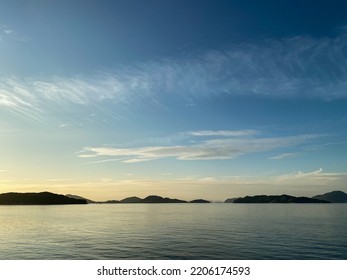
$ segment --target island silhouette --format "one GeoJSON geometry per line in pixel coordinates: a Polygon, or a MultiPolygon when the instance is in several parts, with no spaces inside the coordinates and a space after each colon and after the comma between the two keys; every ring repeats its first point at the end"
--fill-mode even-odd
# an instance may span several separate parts
{"type": "MultiPolygon", "coordinates": [[[[142,199],[136,196],[128,197],[120,200],[95,201],[76,195],[69,194],[65,195],[52,193],[45,191],[47,192],[32,193],[34,192],[26,193],[11,192],[0,194],[0,205],[48,205],[71,204],[89,204],[93,203],[106,204],[116,204],[139,203],[182,203],[210,203],[210,201],[202,199],[196,199],[189,201],[182,200],[174,198],[163,197],[156,195],[150,195],[142,199]]],[[[333,191],[321,195],[317,195],[311,198],[307,197],[297,197],[284,194],[282,195],[261,195],[249,196],[234,198],[229,198],[224,201],[224,203],[347,203],[347,194],[341,191],[333,191]]]]}
{"type": "Polygon", "coordinates": [[[330,203],[329,201],[311,198],[305,197],[297,197],[286,195],[268,195],[270,196],[264,195],[258,195],[256,196],[247,196],[242,198],[238,198],[233,201],[233,203],[330,203]]]}
{"type": "Polygon", "coordinates": [[[347,203],[347,194],[342,191],[333,191],[320,195],[316,195],[311,198],[307,197],[297,197],[284,194],[280,195],[260,195],[240,197],[233,198],[229,198],[224,201],[226,203],[347,203]]]}
{"type": "Polygon", "coordinates": [[[313,197],[315,199],[325,200],[334,203],[347,203],[347,194],[341,191],[331,191],[333,192],[326,193],[322,195],[318,195],[313,197]]]}
{"type": "Polygon", "coordinates": [[[84,199],[78,199],[69,197],[64,195],[56,194],[50,192],[30,193],[19,193],[12,192],[0,194],[0,205],[47,205],[70,204],[87,204],[87,201],[84,199]]]}

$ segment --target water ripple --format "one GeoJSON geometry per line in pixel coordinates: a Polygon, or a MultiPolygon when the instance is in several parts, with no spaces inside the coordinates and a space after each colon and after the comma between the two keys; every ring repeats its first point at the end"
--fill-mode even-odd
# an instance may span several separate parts
{"type": "Polygon", "coordinates": [[[347,205],[236,205],[230,204],[188,205],[158,205],[144,204],[140,205],[129,204],[123,205],[33,206],[0,206],[0,259],[347,259],[347,226],[345,222],[347,214],[347,205]]]}

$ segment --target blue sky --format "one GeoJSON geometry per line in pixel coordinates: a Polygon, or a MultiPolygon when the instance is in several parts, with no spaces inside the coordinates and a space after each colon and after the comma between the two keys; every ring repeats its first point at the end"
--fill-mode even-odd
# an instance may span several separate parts
{"type": "Polygon", "coordinates": [[[0,1],[0,191],[51,191],[59,193],[73,193],[97,200],[118,199],[133,195],[144,196],[154,194],[185,199],[202,198],[214,200],[253,194],[274,194],[311,195],[338,189],[347,191],[347,112],[347,5],[342,1],[163,1],[156,0],[141,1],[0,1]]]}

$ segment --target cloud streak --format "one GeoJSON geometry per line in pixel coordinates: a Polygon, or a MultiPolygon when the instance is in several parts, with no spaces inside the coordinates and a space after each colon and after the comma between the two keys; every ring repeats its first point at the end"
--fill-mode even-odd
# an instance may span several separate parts
{"type": "Polygon", "coordinates": [[[281,184],[300,185],[308,184],[315,185],[325,185],[339,183],[343,183],[347,177],[347,173],[328,172],[324,172],[322,168],[318,168],[320,169],[308,172],[299,171],[295,173],[280,175],[275,179],[275,183],[281,184]]]}
{"type": "Polygon", "coordinates": [[[238,137],[254,135],[258,133],[258,131],[254,130],[247,130],[231,131],[221,130],[217,131],[201,130],[203,131],[198,131],[188,132],[187,134],[194,136],[213,136],[232,137],[238,137]]]}
{"type": "Polygon", "coordinates": [[[26,42],[27,40],[22,36],[17,33],[14,29],[9,27],[5,25],[0,25],[0,42],[2,38],[3,39],[8,39],[20,42],[26,42]]]}
{"type": "MultiPolygon", "coordinates": [[[[281,148],[296,146],[318,137],[314,135],[300,135],[296,136],[269,138],[236,138],[232,137],[226,138],[218,138],[194,142],[193,144],[187,145],[155,146],[149,146],[137,148],[127,148],[91,147],[86,147],[80,152],[79,157],[85,158],[106,157],[120,158],[123,163],[134,163],[164,158],[174,158],[178,160],[221,160],[232,159],[241,155],[252,153],[264,152],[274,150],[281,148]]],[[[208,135],[219,135],[218,131],[214,134],[212,132],[208,135]]],[[[228,133],[225,131],[222,135],[223,137],[228,133]]],[[[232,131],[230,131],[229,135],[232,135],[232,131]]]]}
{"type": "Polygon", "coordinates": [[[275,160],[279,160],[289,158],[295,157],[299,155],[299,153],[282,153],[284,154],[280,154],[276,156],[270,157],[269,159],[275,160]]]}
{"type": "MultiPolygon", "coordinates": [[[[11,77],[0,77],[0,106],[19,116],[37,119],[44,119],[45,114],[50,114],[50,108],[65,109],[72,105],[97,107],[106,102],[115,105],[129,105],[133,108],[146,102],[152,102],[159,104],[169,96],[173,96],[190,101],[194,99],[217,97],[221,95],[238,96],[267,96],[279,98],[316,98],[324,100],[347,99],[347,56],[345,50],[347,46],[347,34],[343,33],[334,38],[323,38],[317,39],[301,36],[280,40],[270,40],[249,44],[232,45],[228,49],[207,51],[193,56],[162,60],[154,60],[121,67],[93,75],[84,75],[72,77],[29,77],[25,78],[11,77]]],[[[8,35],[13,34],[9,28],[2,32],[8,35]]]]}

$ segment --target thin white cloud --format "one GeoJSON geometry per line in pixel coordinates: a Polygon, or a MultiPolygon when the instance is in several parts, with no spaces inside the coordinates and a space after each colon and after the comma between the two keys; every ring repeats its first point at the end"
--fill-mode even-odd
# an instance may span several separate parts
{"type": "Polygon", "coordinates": [[[274,160],[279,160],[289,158],[295,157],[299,155],[299,153],[284,153],[268,158],[274,160]]]}
{"type": "Polygon", "coordinates": [[[347,177],[347,173],[339,172],[341,173],[335,172],[326,172],[322,168],[312,171],[307,172],[301,171],[294,173],[286,174],[279,176],[274,181],[279,184],[283,184],[294,185],[292,184],[301,185],[331,185],[343,183],[345,182],[347,177]]]}
{"type": "Polygon", "coordinates": [[[254,130],[236,130],[238,131],[224,130],[213,131],[207,130],[201,130],[203,131],[198,131],[188,132],[187,134],[194,136],[213,136],[238,137],[245,136],[254,135],[258,133],[258,131],[254,130]]]}
{"type": "Polygon", "coordinates": [[[28,40],[25,38],[12,28],[9,27],[5,25],[0,25],[0,34],[2,34],[1,38],[6,39],[8,39],[20,42],[25,42],[28,40]]]}
{"type": "Polygon", "coordinates": [[[298,173],[294,176],[298,178],[299,178],[315,176],[320,176],[324,175],[324,176],[328,175],[323,173],[323,169],[322,168],[318,168],[320,169],[314,171],[305,173],[306,172],[298,171],[298,173]]]}
{"type": "Polygon", "coordinates": [[[63,123],[59,125],[59,128],[64,128],[69,127],[72,125],[68,123],[63,123]]]}
{"type": "MultiPolygon", "coordinates": [[[[126,158],[117,158],[115,159],[110,159],[100,160],[88,162],[88,164],[96,164],[105,163],[119,161],[123,161],[128,159],[126,158]]],[[[82,155],[81,155],[78,157],[86,158],[86,156],[82,155]]],[[[90,156],[87,156],[87,159],[89,157],[94,157],[94,155],[90,156]]]]}
{"type": "Polygon", "coordinates": [[[132,158],[134,159],[129,159],[121,161],[124,163],[137,163],[147,161],[153,160],[153,158],[132,158]]]}
{"type": "Polygon", "coordinates": [[[45,181],[52,182],[59,182],[74,181],[72,179],[64,178],[51,178],[53,179],[48,179],[45,181]]]}
{"type": "Polygon", "coordinates": [[[96,157],[109,157],[120,158],[129,157],[122,162],[126,163],[132,163],[163,158],[175,158],[179,160],[216,160],[231,159],[244,154],[263,152],[282,148],[296,146],[318,137],[314,135],[298,135],[300,136],[295,136],[272,138],[218,138],[210,140],[199,141],[189,145],[154,146],[141,147],[139,148],[121,148],[99,147],[85,147],[81,152],[79,157],[89,158],[96,157]]]}

